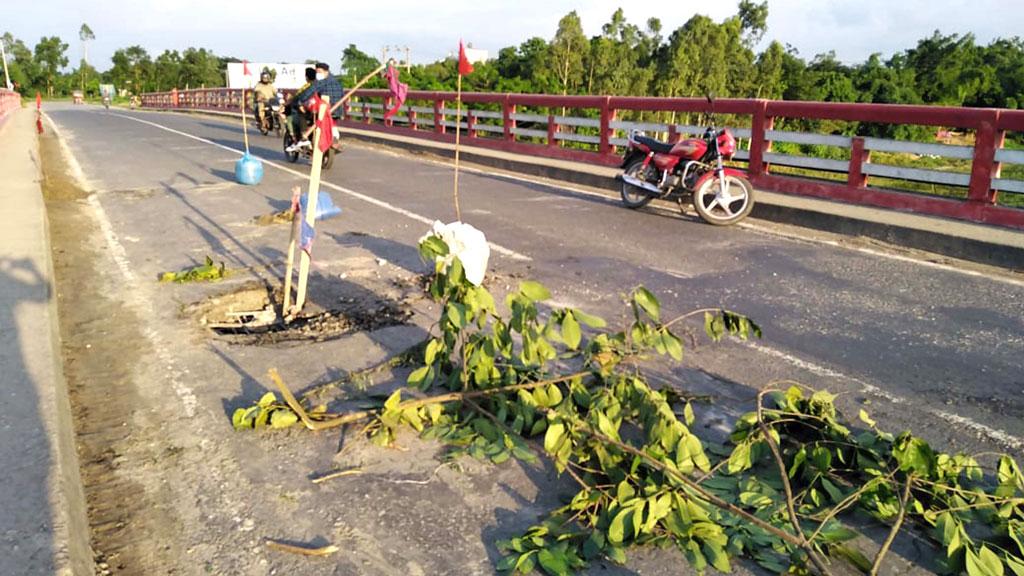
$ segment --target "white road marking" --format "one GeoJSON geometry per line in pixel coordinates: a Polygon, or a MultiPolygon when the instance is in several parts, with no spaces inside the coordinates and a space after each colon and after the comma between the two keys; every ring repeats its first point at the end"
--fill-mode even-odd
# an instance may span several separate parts
{"type": "MultiPolygon", "coordinates": [[[[860,379],[802,359],[782,351],[753,342],[741,342],[748,347],[758,352],[784,361],[794,366],[824,377],[845,380],[860,386],[862,392],[882,398],[896,405],[905,405],[910,403],[907,399],[890,393],[860,379]]],[[[1004,431],[993,428],[966,417],[926,407],[926,412],[948,422],[973,431],[1004,446],[1019,450],[1024,449],[1024,440],[1014,436],[1004,431]]]]}
{"type": "MultiPolygon", "coordinates": [[[[142,318],[152,316],[151,305],[142,296],[141,287],[132,269],[123,245],[119,242],[110,220],[101,204],[99,197],[85,177],[81,167],[56,124],[48,115],[43,113],[60,144],[61,150],[72,176],[83,190],[89,193],[86,201],[93,210],[107,244],[108,249],[127,285],[120,295],[142,318]]],[[[186,417],[192,418],[195,414],[198,401],[193,390],[182,382],[181,377],[184,373],[176,367],[176,361],[169,351],[173,349],[155,330],[149,329],[146,334],[159,360],[168,370],[173,390],[182,402],[186,417]]]]}
{"type": "MultiPolygon", "coordinates": [[[[419,222],[432,226],[436,219],[432,219],[386,202],[327,181],[321,181],[322,186],[333,189],[349,196],[402,215],[419,222]]],[[[241,156],[243,152],[207,139],[145,120],[121,114],[111,114],[111,115],[127,119],[148,125],[185,137],[232,152],[241,156]]],[[[513,250],[489,241],[490,247],[496,252],[511,259],[521,261],[533,261],[530,257],[513,250]]],[[[307,178],[307,175],[287,167],[251,154],[254,158],[259,158],[263,163],[277,169],[302,178],[307,178]]]]}

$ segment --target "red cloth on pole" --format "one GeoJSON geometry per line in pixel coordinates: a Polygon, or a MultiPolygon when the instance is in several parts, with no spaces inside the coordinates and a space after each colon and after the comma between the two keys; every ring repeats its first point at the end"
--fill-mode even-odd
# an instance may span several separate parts
{"type": "Polygon", "coordinates": [[[316,95],[311,99],[314,103],[312,108],[315,112],[317,118],[316,123],[320,130],[320,136],[317,144],[321,152],[326,152],[331,146],[333,142],[333,132],[334,124],[329,108],[325,114],[323,120],[319,120],[319,112],[321,104],[326,105],[319,95],[316,95]]]}
{"type": "Polygon", "coordinates": [[[41,95],[39,91],[37,91],[36,98],[36,100],[37,110],[41,110],[41,95]]]}
{"type": "Polygon", "coordinates": [[[398,72],[393,66],[389,64],[386,74],[390,96],[393,100],[394,104],[392,108],[385,112],[384,119],[387,120],[394,116],[405,102],[409,88],[407,84],[401,83],[398,78],[398,72]]]}
{"type": "Polygon", "coordinates": [[[459,75],[464,76],[471,74],[474,70],[466,55],[464,46],[462,41],[460,39],[459,52],[459,56],[458,71],[459,75]]]}
{"type": "Polygon", "coordinates": [[[243,75],[246,76],[251,76],[250,71],[248,67],[248,63],[247,60],[243,60],[243,75]]]}

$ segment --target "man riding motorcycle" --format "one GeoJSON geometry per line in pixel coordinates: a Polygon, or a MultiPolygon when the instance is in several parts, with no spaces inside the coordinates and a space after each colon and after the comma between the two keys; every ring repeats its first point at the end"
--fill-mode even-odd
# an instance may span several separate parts
{"type": "Polygon", "coordinates": [[[270,73],[265,69],[260,76],[260,81],[254,87],[252,91],[253,95],[253,104],[257,118],[261,126],[266,126],[269,120],[267,112],[270,100],[276,97],[277,91],[271,81],[270,73]]]}
{"type": "MultiPolygon", "coordinates": [[[[332,105],[340,100],[344,95],[344,91],[339,81],[330,72],[328,64],[319,61],[316,65],[314,81],[300,89],[296,94],[292,101],[310,115],[298,114],[294,116],[295,123],[293,127],[295,136],[298,141],[290,147],[289,153],[301,147],[310,146],[309,140],[310,126],[312,122],[311,111],[305,111],[304,105],[313,95],[329,96],[332,105]]],[[[332,115],[336,120],[340,117],[341,112],[340,108],[335,110],[332,115]]],[[[309,78],[307,67],[307,81],[309,78]]]]}
{"type": "Polygon", "coordinates": [[[293,96],[284,104],[284,112],[287,118],[286,128],[293,137],[302,132],[307,124],[312,122],[311,112],[305,109],[303,105],[304,101],[300,100],[300,96],[306,93],[313,85],[316,81],[316,70],[311,67],[305,68],[305,84],[297,90],[293,96]]]}

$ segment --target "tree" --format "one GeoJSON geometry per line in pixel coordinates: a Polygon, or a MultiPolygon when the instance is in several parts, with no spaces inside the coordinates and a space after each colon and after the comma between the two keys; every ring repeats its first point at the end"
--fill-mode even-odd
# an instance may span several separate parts
{"type": "Polygon", "coordinates": [[[67,65],[68,61],[66,54],[69,45],[56,36],[50,37],[43,37],[35,47],[34,53],[35,59],[39,64],[44,74],[48,96],[53,97],[53,85],[60,69],[67,65]]]}
{"type": "Polygon", "coordinates": [[[755,82],[756,90],[754,95],[756,98],[777,99],[781,98],[786,88],[783,76],[784,69],[785,51],[780,42],[774,41],[758,56],[755,66],[755,82]]]}
{"type": "Polygon", "coordinates": [[[738,8],[738,16],[741,22],[741,27],[744,37],[744,42],[747,47],[751,47],[759,42],[764,35],[767,29],[768,5],[767,0],[765,0],[758,4],[751,0],[740,0],[738,8]]]}
{"type": "Polygon", "coordinates": [[[157,91],[165,91],[184,86],[182,79],[182,59],[180,54],[175,50],[166,50],[155,59],[153,66],[153,75],[157,91]]]}
{"type": "Polygon", "coordinates": [[[122,86],[126,84],[131,84],[131,91],[138,94],[147,89],[146,83],[151,77],[152,62],[147,51],[140,46],[136,45],[115,51],[112,57],[113,67],[110,72],[115,85],[122,86]]]}
{"type": "Polygon", "coordinates": [[[355,44],[350,44],[343,51],[341,63],[341,75],[351,80],[352,85],[380,66],[381,62],[372,56],[358,49],[355,44]]]}
{"type": "Polygon", "coordinates": [[[550,63],[561,87],[563,96],[569,93],[571,87],[574,91],[580,84],[583,76],[583,55],[587,45],[587,41],[582,29],[580,18],[576,12],[572,11],[559,21],[558,29],[550,45],[550,63]]]}
{"type": "Polygon", "coordinates": [[[21,90],[28,90],[35,85],[39,75],[39,71],[31,50],[20,40],[15,38],[7,31],[0,40],[3,44],[8,57],[8,67],[11,80],[21,90]]]}
{"type": "Polygon", "coordinates": [[[80,67],[81,89],[85,93],[85,86],[87,79],[87,75],[88,71],[91,67],[88,66],[88,42],[89,42],[95,39],[95,35],[89,26],[84,22],[79,29],[79,37],[82,44],[82,59],[80,67]]]}

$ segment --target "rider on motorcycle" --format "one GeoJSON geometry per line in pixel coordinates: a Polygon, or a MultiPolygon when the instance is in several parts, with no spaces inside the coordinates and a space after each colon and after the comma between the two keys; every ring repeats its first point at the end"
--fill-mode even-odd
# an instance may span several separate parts
{"type": "Polygon", "coordinates": [[[305,69],[305,75],[306,83],[296,91],[294,95],[285,103],[284,108],[285,115],[287,116],[287,129],[293,137],[297,134],[301,134],[306,124],[312,122],[311,112],[306,110],[300,97],[308,91],[316,81],[316,70],[310,66],[305,69]]]}
{"type": "MultiPolygon", "coordinates": [[[[339,81],[330,72],[328,63],[318,62],[314,71],[314,79],[296,93],[293,102],[300,106],[308,114],[295,116],[294,134],[298,141],[287,150],[291,152],[298,148],[310,146],[309,139],[310,127],[313,119],[311,110],[305,110],[304,104],[313,96],[317,94],[330,97],[332,104],[340,101],[344,95],[344,91],[339,81]]],[[[339,107],[331,113],[334,118],[339,119],[341,112],[339,107]]],[[[309,80],[309,69],[307,68],[307,80],[309,80]]]]}
{"type": "Polygon", "coordinates": [[[271,75],[265,68],[260,76],[260,81],[253,87],[253,102],[257,117],[262,126],[267,120],[267,110],[270,100],[276,97],[276,89],[271,81],[271,75]]]}

